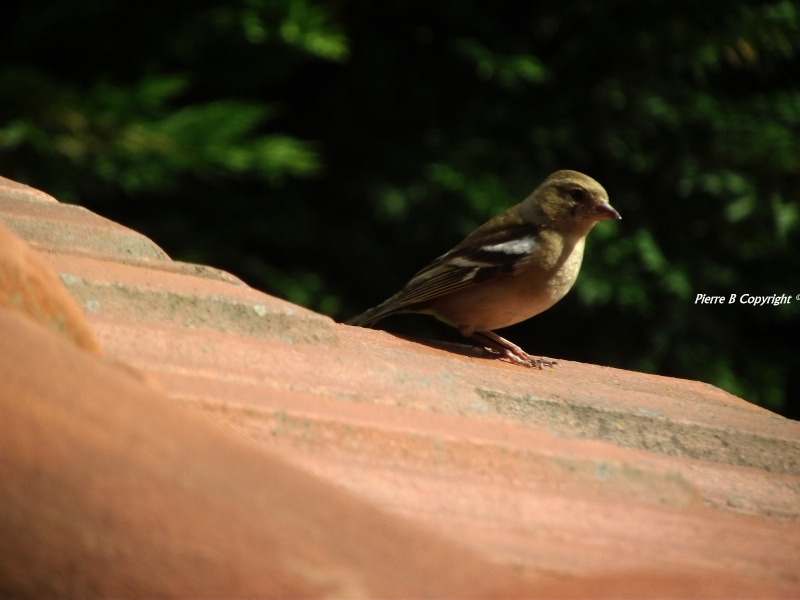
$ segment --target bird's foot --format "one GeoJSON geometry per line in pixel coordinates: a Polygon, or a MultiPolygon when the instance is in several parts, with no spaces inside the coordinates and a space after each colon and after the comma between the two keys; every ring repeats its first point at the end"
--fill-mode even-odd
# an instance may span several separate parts
{"type": "Polygon", "coordinates": [[[557,364],[557,362],[540,357],[533,356],[523,351],[520,353],[513,352],[509,350],[499,351],[500,356],[516,364],[528,367],[542,369],[545,367],[551,367],[557,364]]]}
{"type": "Polygon", "coordinates": [[[484,331],[480,332],[474,332],[471,337],[487,347],[497,355],[519,365],[541,369],[554,366],[558,362],[528,354],[520,347],[490,331],[484,331]]]}

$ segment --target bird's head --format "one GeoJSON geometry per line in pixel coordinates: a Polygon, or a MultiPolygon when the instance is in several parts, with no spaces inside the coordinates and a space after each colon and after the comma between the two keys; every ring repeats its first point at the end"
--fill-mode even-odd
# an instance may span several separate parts
{"type": "Polygon", "coordinates": [[[609,204],[607,192],[596,180],[579,172],[567,170],[561,170],[552,174],[525,200],[520,208],[526,218],[583,236],[600,220],[621,220],[619,213],[609,204]]]}

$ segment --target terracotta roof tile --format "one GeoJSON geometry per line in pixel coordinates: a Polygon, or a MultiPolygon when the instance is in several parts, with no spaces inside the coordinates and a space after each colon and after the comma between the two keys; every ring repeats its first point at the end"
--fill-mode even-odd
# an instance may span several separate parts
{"type": "MultiPolygon", "coordinates": [[[[82,307],[107,356],[139,370],[157,381],[163,391],[148,409],[130,413],[148,431],[141,443],[176,452],[171,480],[159,480],[136,449],[131,475],[122,478],[135,495],[137,486],[202,507],[214,502],[235,514],[247,509],[258,486],[269,485],[258,472],[283,474],[273,480],[290,491],[268,509],[286,526],[246,533],[246,517],[230,517],[243,546],[220,543],[218,550],[229,560],[242,560],[241,548],[267,553],[261,535],[289,538],[302,521],[327,549],[310,558],[285,538],[266,563],[276,578],[263,575],[249,589],[223,577],[224,570],[208,574],[219,590],[285,593],[384,596],[450,595],[601,597],[627,596],[798,597],[800,587],[800,425],[706,384],[563,361],[555,369],[531,370],[482,357],[466,347],[405,339],[383,332],[353,328],[252,289],[234,277],[209,267],[172,262],[156,245],[139,234],[78,207],[59,204],[40,192],[0,179],[0,221],[30,243],[82,307]],[[243,493],[223,495],[211,485],[182,489],[180,470],[208,469],[215,485],[227,481],[243,493]],[[395,540],[400,554],[373,548],[370,531],[385,540],[395,540]],[[304,565],[287,575],[276,556],[293,555],[304,565]],[[338,534],[342,560],[325,545],[338,534]],[[232,462],[246,455],[251,467],[238,472],[232,462]],[[332,502],[328,521],[318,519],[327,502],[332,502]],[[221,456],[198,450],[203,440],[221,456]],[[158,406],[169,406],[162,428],[158,406]]],[[[126,529],[116,531],[93,525],[87,530],[107,547],[159,553],[126,529]]],[[[146,505],[138,515],[152,526],[175,528],[174,540],[191,534],[185,519],[173,511],[158,517],[146,505]]],[[[196,590],[183,581],[187,573],[179,568],[146,590],[196,590]]],[[[108,396],[108,414],[95,417],[113,431],[132,436],[131,426],[115,421],[116,403],[108,396]]],[[[227,534],[225,519],[217,513],[205,523],[207,541],[227,534]]],[[[65,481],[85,482],[86,470],[62,465],[65,481]]],[[[107,443],[94,448],[124,459],[131,447],[107,443]]],[[[70,435],[77,444],[88,444],[92,430],[76,426],[70,435]]],[[[120,591],[100,575],[92,573],[98,590],[120,591]]],[[[99,368],[76,360],[74,366],[91,379],[99,368]]],[[[119,410],[135,410],[123,399],[119,410]]]]}

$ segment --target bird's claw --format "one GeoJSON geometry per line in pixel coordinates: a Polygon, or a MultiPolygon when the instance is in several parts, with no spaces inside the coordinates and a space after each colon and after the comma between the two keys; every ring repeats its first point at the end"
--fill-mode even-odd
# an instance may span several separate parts
{"type": "Polygon", "coordinates": [[[485,346],[486,350],[494,355],[508,360],[513,363],[528,367],[542,369],[545,367],[552,367],[558,363],[555,361],[534,356],[526,352],[520,347],[490,331],[474,332],[471,337],[485,346]]]}
{"type": "Polygon", "coordinates": [[[555,361],[531,355],[523,351],[518,352],[514,352],[506,348],[504,351],[499,353],[501,357],[506,359],[513,363],[532,368],[537,368],[541,370],[545,367],[552,367],[558,363],[555,361]]]}

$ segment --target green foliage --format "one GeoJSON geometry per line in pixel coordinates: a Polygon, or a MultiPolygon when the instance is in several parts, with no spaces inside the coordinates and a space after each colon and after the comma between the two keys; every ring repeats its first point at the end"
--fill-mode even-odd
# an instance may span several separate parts
{"type": "MultiPolygon", "coordinates": [[[[307,176],[315,174],[320,168],[319,159],[311,144],[290,136],[263,132],[262,128],[275,110],[264,104],[228,99],[181,105],[175,98],[189,87],[187,78],[178,76],[152,76],[124,85],[101,80],[83,90],[63,85],[34,73],[20,75],[19,71],[9,70],[3,78],[14,90],[43,107],[39,113],[11,120],[0,132],[0,148],[10,155],[30,154],[46,156],[63,170],[85,171],[85,176],[105,185],[132,194],[180,188],[180,178],[185,175],[225,178],[251,174],[274,183],[288,176],[307,176]]],[[[70,189],[62,192],[71,199],[70,189]]]]}
{"type": "MultiPolygon", "coordinates": [[[[548,173],[561,167],[585,171],[605,185],[624,221],[600,224],[592,233],[577,290],[553,309],[508,334],[532,352],[704,380],[788,415],[800,416],[799,299],[780,307],[694,305],[695,294],[800,294],[796,256],[800,255],[800,12],[791,0],[762,2],[564,2],[388,1],[245,0],[136,6],[125,0],[98,3],[83,1],[19,7],[2,45],[6,61],[0,69],[0,163],[3,173],[144,231],[179,259],[208,262],[236,273],[258,287],[343,319],[393,293],[414,272],[496,212],[522,199],[548,173]]],[[[429,319],[409,317],[388,326],[427,335],[443,335],[429,319]]]]}

